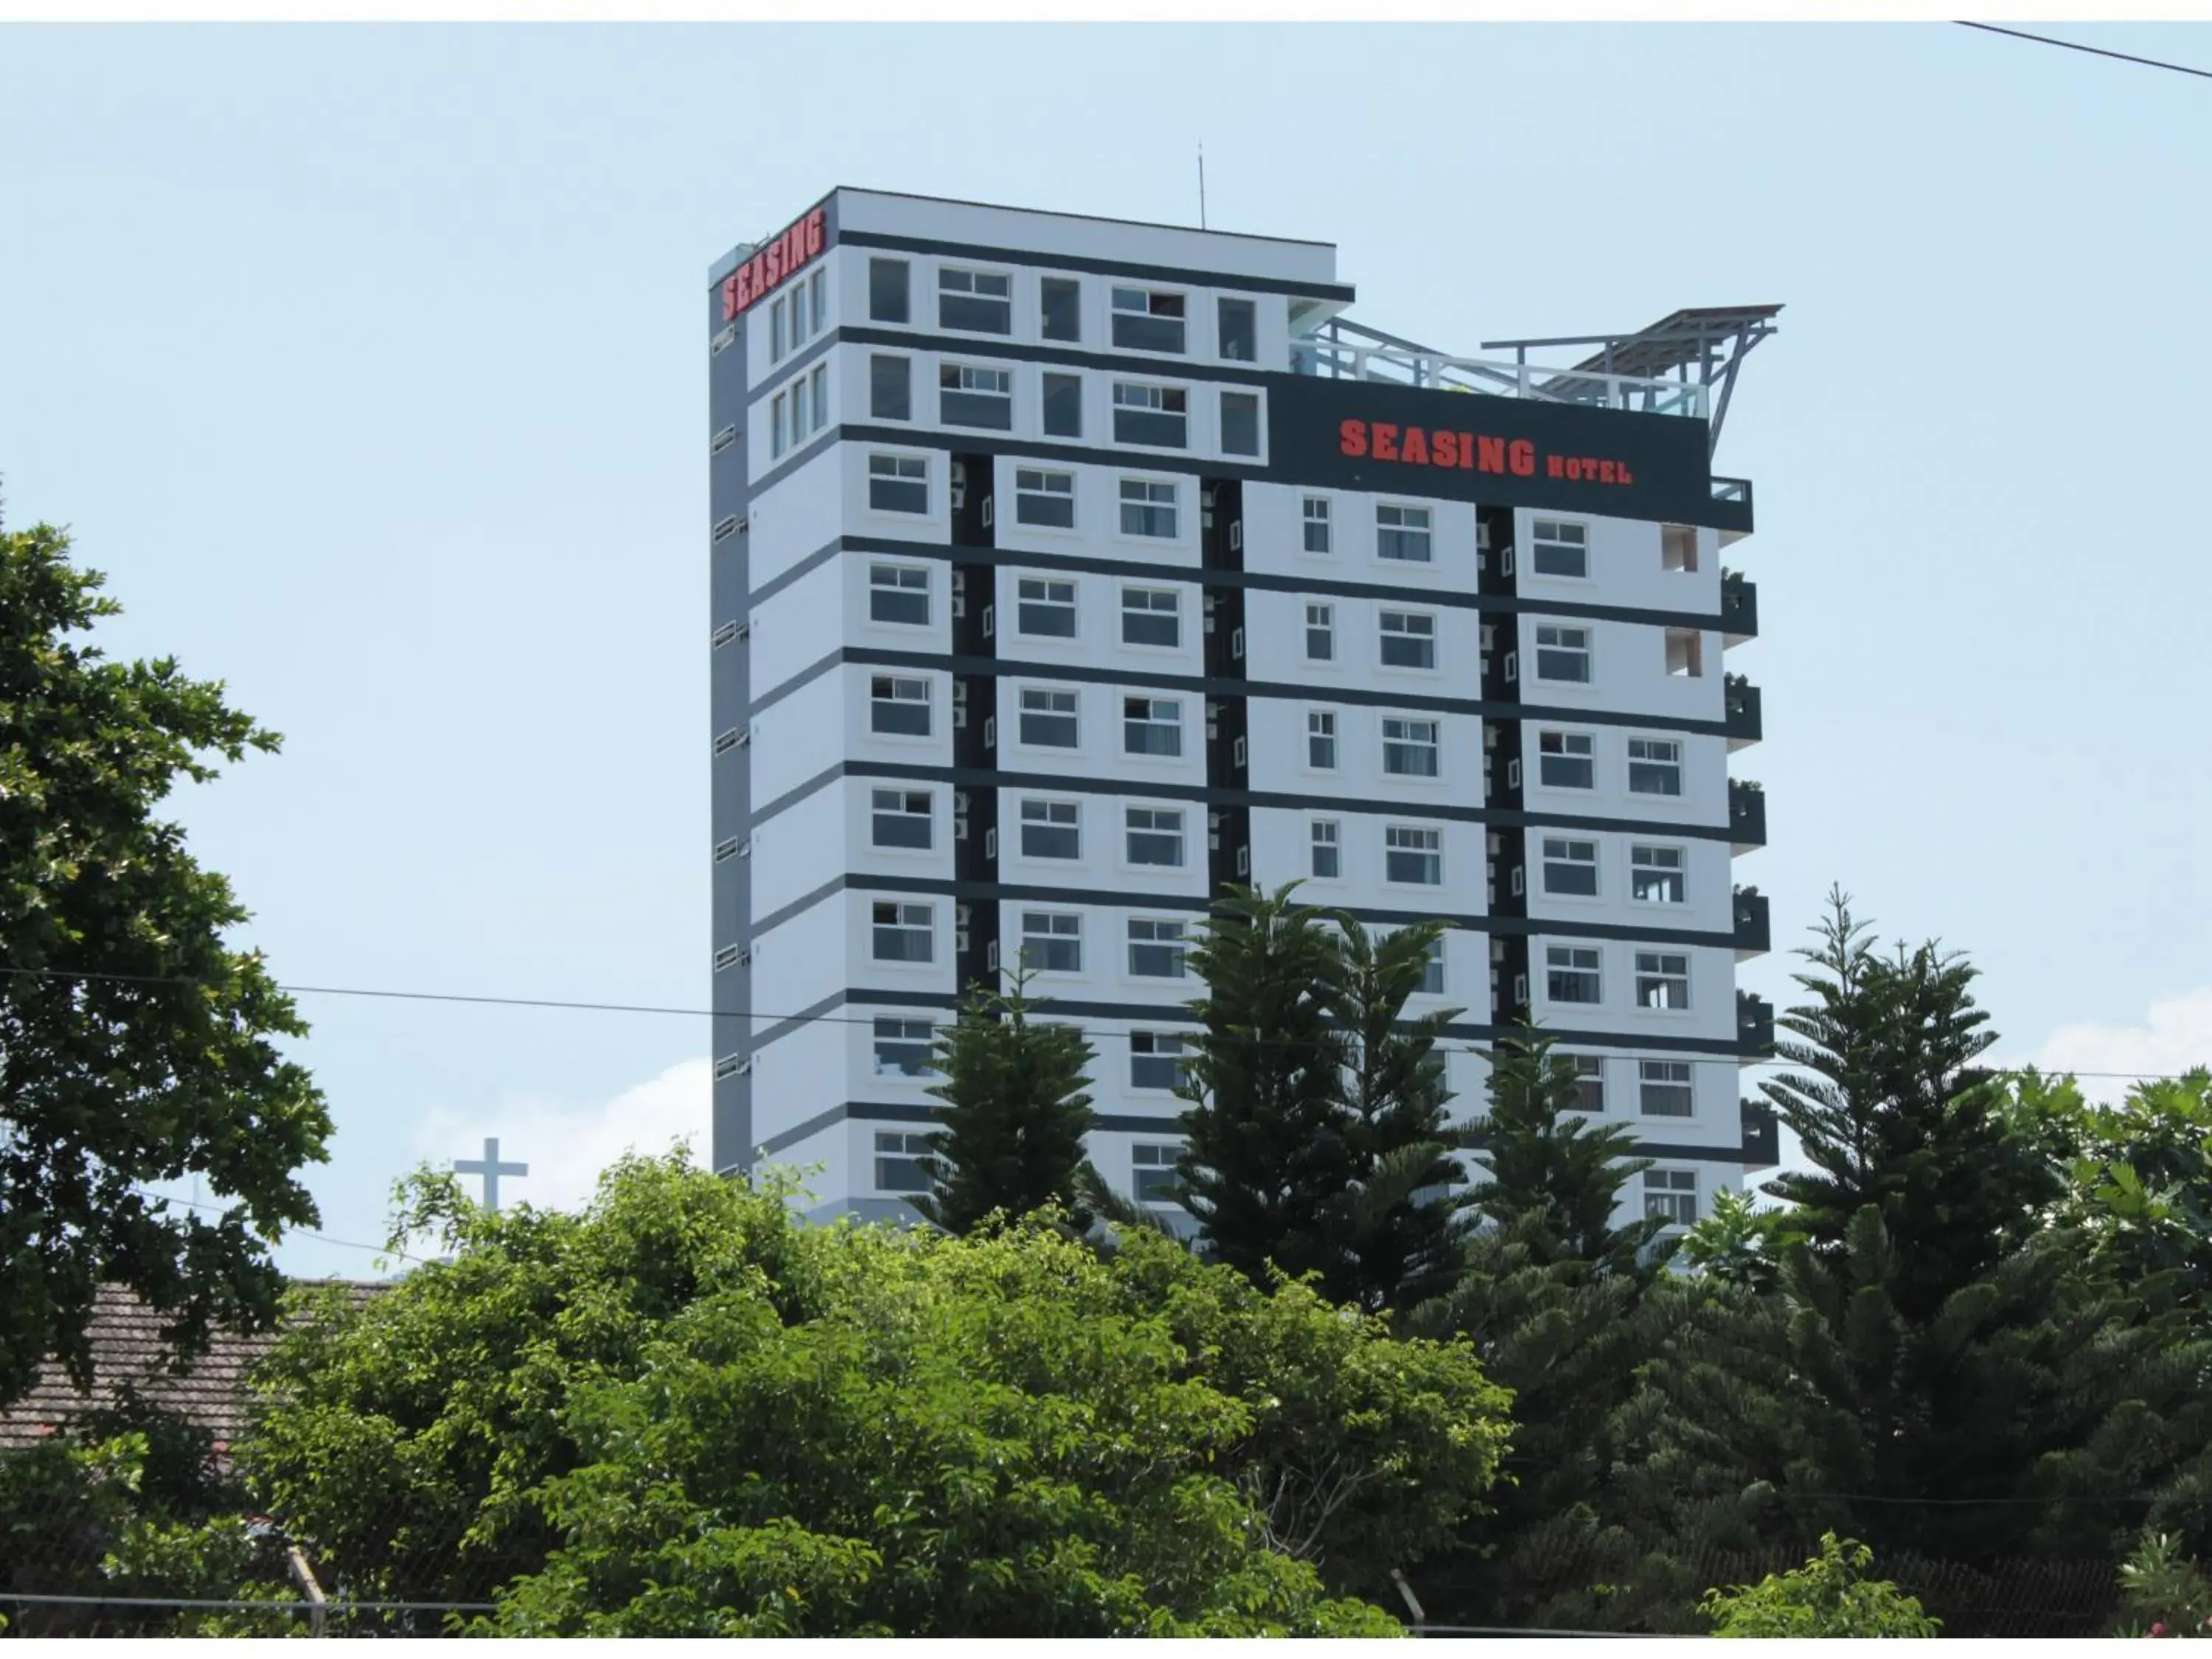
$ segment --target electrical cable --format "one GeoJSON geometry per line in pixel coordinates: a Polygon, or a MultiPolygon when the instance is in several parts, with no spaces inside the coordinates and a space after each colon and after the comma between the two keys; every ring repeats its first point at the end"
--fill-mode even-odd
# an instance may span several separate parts
{"type": "Polygon", "coordinates": [[[2201,78],[2212,79],[2212,70],[2109,50],[1986,23],[1953,20],[1958,26],[2024,40],[2201,78]]]}

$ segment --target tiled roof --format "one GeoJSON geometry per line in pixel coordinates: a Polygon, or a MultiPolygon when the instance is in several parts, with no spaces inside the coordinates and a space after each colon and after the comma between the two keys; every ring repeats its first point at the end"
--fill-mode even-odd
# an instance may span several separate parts
{"type": "MultiPolygon", "coordinates": [[[[209,1352],[181,1376],[172,1370],[161,1334],[166,1317],[122,1287],[108,1286],[100,1291],[88,1330],[96,1378],[90,1394],[78,1392],[60,1364],[49,1359],[28,1394],[0,1412],[0,1450],[36,1443],[86,1412],[116,1405],[126,1384],[145,1402],[170,1409],[209,1431],[221,1451],[242,1435],[249,1421],[248,1371],[277,1340],[279,1331],[246,1335],[217,1330],[209,1352]]],[[[386,1287],[386,1281],[339,1281],[349,1303],[357,1307],[386,1287]]],[[[293,1281],[296,1285],[333,1281],[293,1281]]]]}

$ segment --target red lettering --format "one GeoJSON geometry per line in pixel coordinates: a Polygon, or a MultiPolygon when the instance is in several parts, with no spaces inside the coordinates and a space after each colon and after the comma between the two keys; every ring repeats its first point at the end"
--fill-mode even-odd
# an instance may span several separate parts
{"type": "Polygon", "coordinates": [[[737,314],[738,310],[735,276],[725,277],[721,287],[722,304],[722,319],[726,322],[732,320],[737,314]]]}
{"type": "Polygon", "coordinates": [[[1617,467],[1615,463],[1610,460],[1605,460],[1599,463],[1599,479],[1601,483],[1609,485],[1618,483],[1617,467]]]}
{"type": "Polygon", "coordinates": [[[1345,419],[1340,424],[1340,448],[1341,455],[1355,459],[1364,457],[1369,450],[1368,422],[1356,419],[1345,419]]]}
{"type": "Polygon", "coordinates": [[[1478,470],[1486,472],[1502,473],[1507,471],[1506,447],[1504,439],[1485,436],[1476,440],[1479,449],[1478,470]]]}
{"type": "Polygon", "coordinates": [[[1455,467],[1459,465],[1457,434],[1449,431],[1439,431],[1433,435],[1433,465],[1441,467],[1455,467]]]}
{"type": "Polygon", "coordinates": [[[1629,486],[1634,484],[1634,478],[1629,468],[1625,464],[1618,467],[1618,482],[1624,486],[1629,486]]]}
{"type": "Polygon", "coordinates": [[[1459,455],[1458,465],[1462,469],[1471,469],[1474,463],[1474,441],[1472,434],[1462,431],[1458,434],[1459,455]]]}
{"type": "Polygon", "coordinates": [[[817,208],[810,214],[805,222],[805,258],[810,259],[819,255],[823,252],[825,240],[825,210],[817,208]]]}
{"type": "Polygon", "coordinates": [[[1395,461],[1400,459],[1397,440],[1400,428],[1393,424],[1376,422],[1371,428],[1373,451],[1376,459],[1395,461]]]}
{"type": "Polygon", "coordinates": [[[1580,459],[1570,457],[1565,461],[1565,475],[1570,481],[1580,482],[1583,477],[1583,464],[1580,459]]]}
{"type": "Polygon", "coordinates": [[[1545,458],[1547,476],[1553,479],[1562,479],[1565,475],[1565,463],[1561,457],[1555,455],[1549,455],[1545,458]]]}
{"type": "Polygon", "coordinates": [[[783,257],[786,238],[780,237],[770,244],[763,257],[764,261],[764,273],[763,291],[773,289],[780,284],[783,276],[783,257]]]}
{"type": "Polygon", "coordinates": [[[741,312],[749,307],[756,295],[752,283],[753,270],[752,262],[749,260],[740,266],[733,279],[736,308],[741,312]]]}
{"type": "Polygon", "coordinates": [[[1400,459],[1407,464],[1429,465],[1430,453],[1424,428],[1413,427],[1407,429],[1400,459]]]}
{"type": "Polygon", "coordinates": [[[1534,476],[1536,467],[1536,451],[1532,441],[1525,440],[1513,441],[1508,447],[1507,453],[1510,471],[1516,476],[1527,477],[1534,476]]]}

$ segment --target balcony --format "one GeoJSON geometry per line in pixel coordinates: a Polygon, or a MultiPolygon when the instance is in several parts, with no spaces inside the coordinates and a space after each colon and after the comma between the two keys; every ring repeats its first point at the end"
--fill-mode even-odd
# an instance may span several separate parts
{"type": "MultiPolygon", "coordinates": [[[[1605,372],[1586,367],[1551,368],[1516,360],[1451,356],[1338,317],[1291,341],[1292,373],[1322,378],[1373,380],[1403,386],[1706,419],[1710,411],[1710,388],[1700,383],[1605,372]]],[[[1716,501],[1726,519],[1742,518],[1741,534],[1750,530],[1749,483],[1731,480],[1730,485],[1741,484],[1741,496],[1723,496],[1716,485],[1716,501]]]]}
{"type": "Polygon", "coordinates": [[[1772,1006],[1759,995],[1739,989],[1736,994],[1740,1062],[1747,1064],[1767,1058],[1771,1054],[1775,1039],[1775,1018],[1772,1006]]]}
{"type": "Polygon", "coordinates": [[[1757,586],[1745,578],[1741,573],[1723,568],[1722,574],[1722,628],[1725,647],[1734,647],[1756,637],[1759,631],[1757,586]]]}
{"type": "Polygon", "coordinates": [[[1763,735],[1761,696],[1759,690],[1741,675],[1729,674],[1724,677],[1724,724],[1729,751],[1735,751],[1759,741],[1763,735]]]}
{"type": "Polygon", "coordinates": [[[1774,1168],[1779,1162],[1779,1127],[1773,1109],[1764,1103],[1745,1098],[1741,1101],[1743,1164],[1747,1170],[1763,1170],[1774,1168]]]}
{"type": "Polygon", "coordinates": [[[1714,524],[1718,530],[1720,546],[1726,547],[1750,534],[1753,527],[1753,494],[1751,480],[1715,476],[1711,481],[1714,524]]]}
{"type": "Polygon", "coordinates": [[[1732,853],[1738,855],[1765,847],[1767,840],[1766,815],[1762,787],[1755,781],[1730,778],[1729,785],[1729,811],[1732,853]]]}
{"type": "Polygon", "coordinates": [[[1738,885],[1733,891],[1733,931],[1736,959],[1740,962],[1771,951],[1770,902],[1755,887],[1738,885]]]}

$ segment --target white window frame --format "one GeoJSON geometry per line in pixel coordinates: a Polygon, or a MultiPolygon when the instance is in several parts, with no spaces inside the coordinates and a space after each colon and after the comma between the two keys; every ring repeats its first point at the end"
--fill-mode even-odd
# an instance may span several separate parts
{"type": "Polygon", "coordinates": [[[1117,539],[1148,544],[1182,540],[1179,480],[1131,475],[1117,475],[1115,533],[1117,539]],[[1164,536],[1127,529],[1128,509],[1133,506],[1146,517],[1164,512],[1170,526],[1170,533],[1164,536]],[[1141,486],[1147,494],[1144,502],[1132,502],[1127,493],[1131,485],[1141,486]],[[1169,499],[1164,503],[1154,498],[1153,492],[1167,489],[1169,499]]]}
{"type": "Polygon", "coordinates": [[[1010,269],[946,262],[939,264],[933,291],[937,302],[933,322],[939,331],[996,338],[1011,337],[1014,331],[1013,304],[1013,274],[1010,269]],[[945,320],[944,297],[949,293],[1004,304],[1008,322],[1003,330],[963,328],[945,320]],[[975,277],[991,278],[1005,284],[1004,295],[984,295],[972,285],[975,277]],[[947,288],[947,277],[965,277],[970,279],[969,288],[947,288]]]}
{"type": "Polygon", "coordinates": [[[1181,763],[1188,754],[1183,744],[1182,699],[1124,690],[1122,693],[1122,753],[1125,757],[1145,763],[1181,763]],[[1176,746],[1172,753],[1152,749],[1131,748],[1129,741],[1133,727],[1143,728],[1147,732],[1172,731],[1176,746]],[[1133,703],[1145,706],[1142,718],[1133,717],[1130,709],[1133,703]],[[1161,710],[1169,711],[1167,719],[1158,718],[1161,710]]]}
{"type": "Polygon", "coordinates": [[[869,788],[870,848],[872,852],[901,856],[931,855],[935,852],[933,793],[928,789],[908,787],[895,781],[889,785],[875,784],[869,788]],[[879,838],[879,827],[886,818],[893,822],[920,822],[925,830],[925,841],[919,846],[903,842],[885,842],[879,838]],[[886,797],[894,798],[898,804],[887,811],[884,803],[886,797]],[[921,809],[918,813],[911,808],[919,800],[921,809]]]}
{"type": "Polygon", "coordinates": [[[1127,1079],[1131,1092],[1171,1094],[1182,1078],[1184,1057],[1193,1051],[1192,1033],[1146,1028],[1133,1030],[1127,1034],[1129,1059],[1127,1079]],[[1138,1062],[1140,1057],[1156,1060],[1165,1056],[1174,1060],[1175,1082],[1164,1086],[1155,1083],[1138,1082],[1138,1062]]]}
{"type": "Polygon", "coordinates": [[[1032,972],[1054,976],[1078,976],[1083,971],[1083,919],[1080,912],[1056,910],[1023,910],[1019,914],[1017,948],[1018,958],[1032,972]],[[1030,959],[1029,941],[1034,938],[1049,942],[1072,939],[1074,942],[1075,966],[1072,968],[1048,968],[1030,959]],[[1031,922],[1042,920],[1048,923],[1048,930],[1032,932],[1031,922]],[[1073,923],[1070,928],[1060,926],[1063,922],[1073,923]]]}
{"type": "Polygon", "coordinates": [[[1645,1218],[1665,1218],[1668,1232],[1695,1225],[1701,1212],[1701,1194],[1698,1174],[1694,1168],[1660,1167],[1644,1171],[1643,1184],[1645,1218]]]}
{"type": "Polygon", "coordinates": [[[1532,519],[1528,567],[1530,573],[1550,580],[1589,580],[1589,525],[1583,520],[1545,517],[1532,519]],[[1579,556],[1581,569],[1573,571],[1546,570],[1542,562],[1547,551],[1571,551],[1579,556]]]}
{"type": "Polygon", "coordinates": [[[1676,1013],[1690,1012],[1692,1006],[1692,960],[1688,951],[1637,950],[1634,953],[1634,1006],[1646,1012],[1676,1013]],[[1666,1000],[1654,1001],[1654,995],[1666,1000]]]}
{"type": "Polygon", "coordinates": [[[1544,896],[1578,902],[1601,902],[1603,896],[1602,849],[1599,842],[1567,834],[1554,835],[1547,831],[1537,834],[1540,880],[1539,888],[1544,896]],[[1554,866],[1563,870],[1587,870],[1591,884],[1588,892],[1552,886],[1554,866]],[[1578,848],[1587,852],[1586,857],[1575,856],[1578,848]]]}
{"type": "Polygon", "coordinates": [[[934,1156],[928,1145],[930,1131],[880,1130],[874,1131],[871,1176],[874,1193],[894,1195],[929,1192],[933,1184],[928,1177],[928,1160],[934,1156]],[[915,1163],[921,1173],[920,1187],[896,1187],[885,1184],[884,1179],[887,1163],[915,1163]]]}
{"type": "Polygon", "coordinates": [[[874,740],[917,744],[932,743],[935,740],[934,693],[929,676],[885,672],[870,672],[870,738],[874,740]],[[895,707],[918,702],[925,713],[925,729],[921,733],[879,729],[875,723],[875,710],[878,705],[895,707]],[[901,694],[896,688],[919,684],[924,692],[920,698],[901,694]],[[879,697],[877,694],[879,685],[891,688],[890,696],[879,697]]]}
{"type": "Polygon", "coordinates": [[[1679,800],[1684,798],[1686,749],[1681,739],[1638,736],[1627,738],[1626,755],[1628,793],[1652,799],[1679,800]],[[1670,769],[1675,786],[1672,791],[1642,789],[1636,787],[1638,766],[1670,769]],[[1653,746],[1672,749],[1671,759],[1650,751],[1653,746]],[[1640,756],[1637,751],[1640,744],[1648,750],[1640,756]]]}
{"type": "Polygon", "coordinates": [[[1304,605],[1304,661],[1334,665],[1340,661],[1336,651],[1335,606],[1333,602],[1307,601],[1304,605]],[[1325,648],[1317,654],[1314,648],[1317,638],[1325,648]]]}
{"type": "Polygon", "coordinates": [[[1191,304],[1189,290],[1170,288],[1157,288],[1122,283],[1109,283],[1108,344],[1112,350],[1172,357],[1190,356],[1191,304]],[[1122,316],[1159,321],[1161,314],[1151,309],[1152,301],[1167,298],[1178,302],[1182,309],[1175,319],[1181,325],[1182,343],[1175,348],[1152,347],[1124,343],[1118,337],[1116,320],[1122,316]],[[1133,309],[1121,304],[1125,295],[1141,295],[1145,303],[1143,309],[1133,309]]]}
{"type": "Polygon", "coordinates": [[[1023,684],[1017,687],[1015,735],[1016,745],[1029,750],[1061,753],[1080,750],[1082,737],[1081,700],[1079,689],[1063,685],[1023,684]],[[1066,744],[1037,742],[1030,738],[1027,718],[1032,712],[1047,720],[1071,720],[1074,727],[1073,741],[1066,744]],[[1069,700],[1070,708],[1030,708],[1031,698],[1069,700]]]}
{"type": "Polygon", "coordinates": [[[1596,789],[1595,733],[1559,728],[1540,728],[1537,736],[1537,754],[1536,782],[1538,787],[1579,793],[1596,789]],[[1586,786],[1551,782],[1544,778],[1544,760],[1555,757],[1564,762],[1582,761],[1588,762],[1591,781],[1586,786]],[[1557,757],[1547,757],[1543,748],[1546,738],[1559,738],[1561,741],[1561,750],[1557,757]],[[1566,745],[1577,741],[1585,745],[1587,753],[1572,753],[1566,745]]]}
{"type": "Polygon", "coordinates": [[[1603,1115],[1607,1109],[1607,1065],[1603,1055],[1570,1055],[1576,1070],[1576,1103],[1573,1109],[1589,1115],[1603,1115]],[[1585,1085],[1595,1084],[1595,1100],[1592,1101],[1585,1092],[1585,1085]]]}
{"type": "Polygon", "coordinates": [[[1595,686],[1595,629],[1587,623],[1539,623],[1534,626],[1534,679],[1547,684],[1595,686]],[[1550,675],[1545,672],[1545,653],[1548,652],[1580,659],[1583,672],[1579,678],[1550,675]],[[1574,645],[1566,642],[1568,635],[1580,635],[1581,644],[1574,645]]]}
{"type": "Polygon", "coordinates": [[[1174,1143],[1138,1142],[1131,1147],[1131,1192],[1137,1202],[1157,1207],[1170,1208],[1179,1207],[1173,1198],[1147,1193],[1145,1172],[1156,1171],[1165,1177],[1164,1184],[1171,1188],[1181,1148],[1174,1143]]]}
{"type": "Polygon", "coordinates": [[[1384,501],[1376,503],[1376,529],[1375,557],[1377,562],[1395,565],[1416,564],[1433,566],[1435,560],[1435,512],[1430,505],[1411,501],[1384,501]],[[1408,547],[1417,543],[1422,550],[1418,556],[1401,556],[1384,553],[1387,532],[1395,532],[1408,547]],[[1395,522],[1385,521],[1385,513],[1399,514],[1395,522]]]}
{"type": "Polygon", "coordinates": [[[1309,708],[1307,712],[1304,769],[1310,772],[1334,773],[1340,771],[1342,760],[1340,723],[1334,709],[1309,708]],[[1328,746],[1328,759],[1324,763],[1315,760],[1316,741],[1324,742],[1328,746]]]}
{"type": "Polygon", "coordinates": [[[1551,1006],[1584,1008],[1601,1007],[1604,1003],[1604,963],[1602,949],[1595,945],[1559,943],[1547,945],[1544,964],[1544,1003],[1551,1006]],[[1558,971],[1579,976],[1588,975],[1595,982],[1595,995],[1589,999],[1554,997],[1552,975],[1558,971]]]}
{"type": "Polygon", "coordinates": [[[1180,651],[1182,647],[1180,587],[1125,583],[1120,586],[1120,617],[1119,644],[1127,648],[1154,652],[1180,651]],[[1128,619],[1133,614],[1147,617],[1164,616],[1172,619],[1176,637],[1170,644],[1128,638],[1128,619]],[[1146,604],[1133,607],[1130,603],[1131,595],[1146,595],[1146,604]],[[1164,594],[1170,603],[1164,608],[1150,601],[1164,594]]]}
{"type": "Polygon", "coordinates": [[[1695,1071],[1690,1060],[1668,1059],[1644,1059],[1638,1061],[1638,1109],[1639,1116],[1662,1118],[1680,1121],[1695,1118],[1695,1071]],[[1665,1091],[1661,1097],[1672,1097],[1672,1091],[1680,1091],[1685,1105],[1683,1110],[1655,1110],[1650,1103],[1655,1091],[1665,1091]]]}
{"type": "Polygon", "coordinates": [[[1306,494],[1302,497],[1300,550],[1307,556],[1332,558],[1334,555],[1333,498],[1326,495],[1306,494]],[[1314,531],[1318,526],[1322,546],[1314,547],[1314,531]]]}
{"type": "Polygon", "coordinates": [[[1394,887],[1440,889],[1445,882],[1442,826],[1433,824],[1387,823],[1383,826],[1384,884],[1394,887]],[[1437,874],[1434,881],[1407,881],[1390,873],[1394,855],[1414,855],[1426,858],[1437,874]]]}
{"type": "Polygon", "coordinates": [[[1632,903],[1674,908],[1686,904],[1688,863],[1686,846],[1662,843],[1632,843],[1630,849],[1630,900],[1632,903]],[[1642,887],[1643,880],[1656,878],[1655,885],[1670,880],[1676,890],[1674,897],[1650,896],[1642,887]],[[1676,861],[1671,867],[1647,856],[1656,854],[1672,854],[1676,861]]]}
{"type": "Polygon", "coordinates": [[[1014,602],[1014,634],[1022,638],[1074,642],[1082,637],[1079,583],[1073,575],[1016,574],[1014,602]],[[1025,626],[1024,606],[1032,605],[1044,606],[1054,611],[1066,610],[1070,629],[1066,633],[1034,632],[1025,626]],[[1023,591],[1034,584],[1048,590],[1048,597],[1032,597],[1023,591]],[[1066,588],[1067,597],[1064,606],[1058,598],[1049,597],[1049,589],[1066,588]]]}
{"type": "Polygon", "coordinates": [[[871,451],[866,457],[866,477],[868,484],[867,511],[906,519],[928,515],[931,510],[931,471],[927,455],[884,451],[871,451]],[[919,483],[922,494],[922,505],[917,508],[878,506],[875,497],[875,483],[879,477],[897,489],[919,483]],[[890,471],[879,471],[878,462],[892,464],[890,471]]]}
{"type": "Polygon", "coordinates": [[[929,566],[884,560],[872,560],[868,569],[869,624],[904,629],[930,627],[933,620],[933,599],[929,566]],[[924,616],[918,621],[878,617],[875,611],[876,594],[902,595],[921,594],[924,616]],[[898,579],[890,581],[878,580],[887,574],[898,579]],[[919,583],[908,579],[917,575],[922,578],[919,583]]]}
{"type": "Polygon", "coordinates": [[[1025,860],[1058,864],[1079,863],[1083,858],[1082,803],[1079,799],[1025,795],[1019,798],[1017,816],[1018,855],[1025,860]],[[1065,832],[1073,836],[1073,851],[1066,855],[1031,851],[1028,835],[1032,825],[1055,837],[1065,832]]]}
{"type": "Polygon", "coordinates": [[[1163,382],[1116,378],[1111,383],[1109,403],[1112,441],[1118,447],[1146,448],[1184,453],[1190,450],[1191,400],[1189,386],[1163,382]],[[1121,435],[1119,416],[1125,409],[1134,415],[1181,418],[1182,434],[1179,441],[1160,442],[1121,435]],[[1179,399],[1181,409],[1168,406],[1179,399]],[[1125,398],[1124,393],[1137,394],[1135,398],[1125,398]]]}
{"type": "Polygon", "coordinates": [[[1344,879],[1344,843],[1341,818],[1330,817],[1310,819],[1309,836],[1309,879],[1339,883],[1344,879]],[[1324,875],[1316,866],[1325,848],[1335,867],[1333,872],[1324,875]]]}
{"type": "Polygon", "coordinates": [[[1394,609],[1379,609],[1377,617],[1377,667],[1381,672],[1434,674],[1443,672],[1437,615],[1433,611],[1394,609]],[[1390,640],[1394,638],[1427,641],[1427,664],[1389,661],[1387,654],[1390,640]]]}
{"type": "Polygon", "coordinates": [[[1024,530],[1057,535],[1079,533],[1080,526],[1075,473],[1072,470],[1018,465],[1015,471],[1015,522],[1024,530]],[[1030,503],[1056,503],[1065,501],[1069,522],[1062,525],[1025,516],[1030,503]],[[1064,482],[1065,489],[1054,487],[1064,482]]]}
{"type": "Polygon", "coordinates": [[[1188,811],[1185,806],[1124,805],[1121,853],[1124,869],[1139,872],[1187,870],[1189,866],[1190,839],[1188,811]],[[1170,820],[1177,857],[1173,863],[1138,860],[1134,855],[1134,838],[1139,836],[1164,836],[1171,832],[1160,820],[1170,820]],[[1137,814],[1148,814],[1152,822],[1141,825],[1137,822],[1137,814]]]}
{"type": "Polygon", "coordinates": [[[995,364],[969,362],[951,358],[940,358],[937,364],[938,419],[939,425],[962,431],[983,431],[1013,432],[1015,418],[1012,369],[995,364]],[[1006,418],[1004,425],[953,421],[945,411],[945,398],[948,392],[959,396],[1003,400],[1006,418]],[[987,377],[1000,384],[997,388],[987,390],[968,385],[969,376],[987,377]],[[957,383],[949,386],[945,382],[947,375],[955,376],[957,383]]]}
{"type": "Polygon", "coordinates": [[[1384,713],[1378,715],[1382,775],[1391,779],[1433,783],[1442,783],[1442,721],[1439,716],[1384,713]],[[1425,749],[1432,766],[1427,772],[1394,769],[1389,764],[1394,749],[1416,755],[1425,749]],[[1418,728],[1427,728],[1426,738],[1420,736],[1418,728]]]}
{"type": "Polygon", "coordinates": [[[873,1077],[916,1082],[939,1074],[930,1062],[937,1031],[933,1023],[926,1018],[916,1019],[905,1015],[874,1015],[871,1032],[871,1064],[873,1077]],[[910,1071],[899,1067],[886,1068],[881,1048],[887,1041],[905,1048],[920,1042],[924,1063],[919,1070],[910,1071]],[[917,1039],[912,1029],[918,1027],[923,1035],[917,1039]],[[884,1027],[899,1028],[887,1033],[884,1027]]]}
{"type": "Polygon", "coordinates": [[[922,969],[935,968],[935,905],[927,901],[896,899],[871,901],[871,961],[880,966],[922,969]],[[877,951],[878,929],[891,927],[904,936],[921,935],[928,939],[928,954],[921,958],[909,956],[885,957],[877,951]],[[884,919],[886,910],[894,914],[890,921],[884,919]]]}
{"type": "Polygon", "coordinates": [[[1182,917],[1131,915],[1126,919],[1125,935],[1124,977],[1132,981],[1183,980],[1188,977],[1187,956],[1190,943],[1188,921],[1182,917]],[[1135,968],[1136,952],[1140,946],[1151,950],[1171,949],[1176,966],[1173,975],[1139,974],[1135,968]],[[1173,940],[1161,938],[1156,931],[1151,938],[1139,939],[1136,930],[1141,926],[1156,930],[1164,926],[1178,930],[1173,940]]]}

